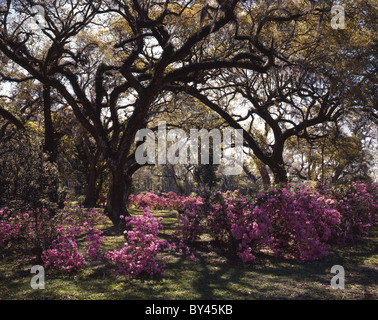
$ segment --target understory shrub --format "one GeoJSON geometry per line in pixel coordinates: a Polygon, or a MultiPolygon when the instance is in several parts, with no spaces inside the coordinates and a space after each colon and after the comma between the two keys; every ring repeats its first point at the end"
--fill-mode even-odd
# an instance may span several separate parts
{"type": "Polygon", "coordinates": [[[185,207],[185,202],[190,201],[195,201],[196,199],[195,197],[187,196],[188,197],[178,195],[173,191],[166,193],[162,193],[160,196],[153,193],[143,193],[136,195],[130,195],[127,204],[129,207],[134,206],[138,208],[142,207],[143,208],[149,207],[150,209],[161,210],[167,209],[168,210],[181,210],[185,207]]]}
{"type": "Polygon", "coordinates": [[[334,208],[340,212],[340,223],[333,228],[330,243],[339,244],[358,241],[364,236],[368,235],[371,227],[378,224],[378,187],[373,183],[364,183],[356,181],[345,186],[341,186],[332,188],[320,184],[317,189],[318,189],[320,193],[329,199],[328,201],[332,201],[334,208]]]}
{"type": "Polygon", "coordinates": [[[222,250],[234,252],[244,263],[254,261],[257,253],[267,249],[282,257],[295,259],[301,261],[316,260],[326,256],[331,245],[356,241],[367,235],[372,226],[377,224],[378,193],[376,185],[354,182],[342,188],[330,188],[323,186],[312,187],[304,185],[294,186],[290,185],[261,194],[257,194],[255,198],[239,195],[238,191],[222,193],[218,192],[211,200],[211,204],[198,201],[184,206],[179,215],[179,225],[182,239],[191,244],[198,240],[203,233],[209,233],[222,250]]]}
{"type": "Polygon", "coordinates": [[[219,244],[224,248],[237,252],[237,256],[244,262],[252,261],[256,258],[254,254],[266,246],[270,241],[268,230],[271,224],[269,217],[263,211],[256,207],[254,203],[246,196],[239,195],[237,189],[232,193],[229,191],[222,195],[219,191],[214,201],[216,202],[209,213],[207,226],[208,231],[219,244]]]}
{"type": "Polygon", "coordinates": [[[204,233],[205,229],[203,225],[203,220],[205,216],[203,208],[203,202],[201,198],[196,198],[193,197],[185,199],[182,205],[182,209],[178,210],[179,216],[178,215],[177,231],[172,234],[174,236],[178,238],[182,241],[181,243],[193,244],[197,240],[199,240],[200,236],[204,233]]]}
{"type": "Polygon", "coordinates": [[[116,272],[119,274],[135,277],[141,275],[145,275],[152,276],[157,275],[162,276],[164,273],[164,265],[160,265],[157,259],[157,254],[167,247],[169,247],[169,242],[157,239],[162,226],[160,223],[163,218],[157,218],[150,211],[148,207],[143,210],[143,215],[139,215],[125,218],[127,227],[131,227],[131,230],[126,230],[125,232],[126,241],[123,248],[116,250],[107,252],[106,258],[112,261],[116,264],[117,268],[116,272]]]}
{"type": "Polygon", "coordinates": [[[45,267],[62,269],[69,272],[79,270],[84,266],[85,262],[84,256],[79,251],[77,245],[77,238],[85,236],[85,245],[88,256],[93,259],[100,259],[99,250],[104,237],[101,231],[96,226],[107,218],[102,213],[93,209],[85,209],[81,207],[68,208],[68,207],[55,213],[51,212],[45,208],[30,210],[22,212],[5,208],[0,210],[0,246],[4,247],[9,244],[17,248],[34,252],[37,259],[42,261],[45,267]]]}
{"type": "Polygon", "coordinates": [[[8,216],[10,213],[10,211],[8,211],[8,208],[1,208],[0,211],[0,248],[4,247],[12,237],[13,230],[10,222],[8,216]]]}
{"type": "Polygon", "coordinates": [[[67,216],[56,229],[58,234],[57,238],[52,241],[51,248],[43,251],[42,257],[45,267],[51,267],[65,270],[69,272],[76,271],[82,269],[86,262],[84,256],[79,252],[77,244],[77,239],[85,234],[85,243],[86,251],[89,257],[94,260],[102,259],[99,251],[101,244],[105,237],[101,235],[103,232],[96,227],[101,221],[105,221],[106,217],[100,212],[94,209],[85,209],[82,207],[74,207],[76,208],[71,208],[66,212],[67,216]]]}
{"type": "Polygon", "coordinates": [[[0,210],[0,246],[4,247],[9,243],[14,247],[20,250],[28,250],[40,255],[51,243],[57,235],[56,227],[63,218],[64,214],[53,214],[45,208],[21,211],[18,209],[12,209],[4,208],[0,210]]]}
{"type": "Polygon", "coordinates": [[[34,251],[47,267],[73,272],[84,268],[88,259],[95,260],[105,259],[112,262],[116,267],[116,273],[131,277],[144,276],[163,276],[166,268],[158,259],[159,254],[165,250],[175,250],[194,259],[193,248],[202,235],[207,234],[213,239],[212,243],[224,252],[233,254],[245,263],[254,261],[259,253],[271,252],[278,256],[303,261],[309,261],[322,258],[327,254],[331,246],[356,241],[367,235],[373,226],[377,225],[378,189],[376,185],[354,182],[346,186],[331,188],[320,184],[314,187],[303,185],[281,187],[251,197],[240,195],[238,191],[222,193],[218,192],[208,200],[197,197],[183,197],[173,193],[163,194],[159,196],[151,193],[133,196],[128,204],[143,208],[142,214],[124,218],[126,223],[125,237],[126,241],[123,248],[102,252],[101,247],[104,237],[98,225],[107,218],[100,211],[78,207],[67,207],[54,213],[44,208],[24,211],[5,208],[0,209],[0,247],[12,246],[34,251]],[[154,216],[149,205],[158,210],[177,210],[178,214],[176,230],[170,234],[168,240],[161,240],[162,218],[154,216]],[[78,247],[79,240],[85,245],[78,247]]]}
{"type": "Polygon", "coordinates": [[[270,233],[271,240],[270,247],[276,255],[303,261],[319,259],[326,255],[329,248],[329,241],[333,227],[340,223],[340,213],[332,207],[333,200],[330,201],[308,187],[292,190],[288,187],[277,190],[273,190],[259,199],[257,207],[268,216],[271,222],[270,233]]]}

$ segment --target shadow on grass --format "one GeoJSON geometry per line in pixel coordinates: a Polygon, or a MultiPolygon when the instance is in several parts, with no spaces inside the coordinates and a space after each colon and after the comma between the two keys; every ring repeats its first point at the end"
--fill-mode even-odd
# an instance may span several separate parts
{"type": "Polygon", "coordinates": [[[186,285],[197,299],[308,299],[340,299],[344,298],[357,299],[378,299],[377,290],[378,253],[377,229],[371,236],[364,241],[349,245],[334,247],[328,256],[321,260],[302,263],[296,261],[264,255],[258,256],[258,260],[255,264],[243,265],[234,260],[209,251],[201,250],[196,251],[196,259],[188,265],[187,261],[181,259],[168,265],[169,269],[178,271],[173,280],[180,281],[187,280],[186,285]],[[345,290],[333,290],[329,284],[333,276],[330,272],[333,265],[341,265],[345,268],[346,286],[345,290]],[[196,278],[188,279],[179,273],[183,270],[195,270],[196,278]]]}

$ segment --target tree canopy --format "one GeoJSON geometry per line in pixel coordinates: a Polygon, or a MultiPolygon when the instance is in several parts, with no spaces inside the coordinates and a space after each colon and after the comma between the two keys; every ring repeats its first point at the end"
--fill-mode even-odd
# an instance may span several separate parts
{"type": "MultiPolygon", "coordinates": [[[[204,127],[208,121],[242,130],[246,154],[252,155],[265,182],[269,184],[268,167],[276,183],[287,182],[290,176],[285,154],[295,138],[310,143],[326,137],[344,137],[346,133],[334,135],[336,129],[353,130],[350,125],[355,119],[363,119],[369,133],[377,126],[376,87],[376,7],[373,1],[345,1],[345,29],[333,29],[331,22],[333,1],[243,1],[239,0],[223,1],[182,0],[178,1],[117,0],[89,1],[54,0],[50,1],[8,0],[0,4],[0,78],[1,82],[0,115],[4,120],[0,134],[11,126],[24,131],[29,122],[38,123],[42,129],[44,153],[51,164],[61,168],[70,165],[76,173],[81,171],[87,186],[86,204],[93,206],[106,180],[107,200],[106,211],[115,223],[126,211],[126,202],[132,190],[132,177],[142,166],[135,161],[135,137],[139,129],[156,127],[157,119],[169,119],[170,126],[187,127],[189,119],[193,126],[204,127]],[[71,154],[64,161],[60,154],[71,154]]],[[[354,148],[361,151],[354,159],[363,159],[362,130],[358,130],[334,149],[327,147],[321,161],[330,163],[343,157],[340,150],[354,148]]],[[[350,162],[346,158],[333,165],[335,171],[344,170],[350,162]]],[[[308,156],[305,161],[310,162],[312,158],[308,156]]]]}

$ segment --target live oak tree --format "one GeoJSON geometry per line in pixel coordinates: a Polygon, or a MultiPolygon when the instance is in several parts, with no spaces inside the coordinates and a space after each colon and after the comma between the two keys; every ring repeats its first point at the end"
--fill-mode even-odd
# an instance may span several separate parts
{"type": "MultiPolygon", "coordinates": [[[[261,145],[264,135],[252,135],[254,128],[244,130],[244,141],[260,161],[272,169],[277,183],[287,180],[282,154],[286,138],[295,135],[305,136],[307,124],[316,125],[322,121],[334,121],[340,116],[337,92],[342,92],[336,66],[329,73],[324,72],[332,63],[332,53],[322,58],[319,49],[326,46],[327,41],[317,35],[324,35],[328,31],[316,26],[325,26],[320,22],[329,19],[332,1],[319,1],[316,7],[313,1],[217,1],[185,0],[169,1],[125,0],[83,1],[54,0],[48,1],[8,0],[2,2],[0,8],[0,52],[8,61],[2,75],[21,81],[33,81],[43,86],[44,119],[48,129],[50,121],[52,93],[59,95],[83,128],[93,139],[106,164],[109,175],[109,187],[106,209],[111,219],[116,223],[121,214],[126,214],[126,201],[131,189],[132,175],[141,167],[135,160],[135,136],[138,130],[149,126],[152,119],[162,111],[160,107],[168,95],[181,93],[192,96],[217,113],[236,129],[242,127],[243,116],[237,115],[230,108],[230,103],[237,95],[251,105],[249,116],[256,115],[268,123],[269,129],[265,143],[261,145]],[[296,122],[285,115],[285,105],[291,105],[296,122]],[[299,98],[306,102],[309,111],[302,111],[298,103],[299,98]],[[272,68],[290,72],[285,76],[273,71],[272,68]],[[269,94],[260,95],[266,84],[269,94]],[[33,18],[38,18],[40,28],[36,27],[33,18]]],[[[46,142],[55,137],[54,127],[45,138],[46,147],[54,145],[46,142]]],[[[341,45],[333,54],[343,53],[345,49],[341,45]]]]}
{"type": "MultiPolygon", "coordinates": [[[[337,122],[344,111],[343,105],[340,101],[337,93],[333,92],[325,81],[318,77],[304,73],[296,75],[294,80],[292,75],[286,76],[284,72],[268,72],[268,76],[259,75],[255,76],[244,73],[231,80],[232,75],[227,75],[227,84],[222,84],[225,89],[223,97],[232,96],[240,105],[232,110],[229,106],[222,105],[218,99],[214,99],[208,89],[197,89],[190,88],[186,90],[210,108],[224,117],[232,127],[242,129],[244,133],[245,145],[252,150],[255,156],[272,170],[275,183],[287,182],[287,174],[283,156],[286,141],[293,136],[305,138],[311,138],[309,134],[309,128],[315,127],[326,122],[337,122]],[[266,128],[264,135],[259,128],[266,128]]],[[[232,100],[226,104],[232,104],[232,100]]]]}
{"type": "Polygon", "coordinates": [[[10,0],[0,8],[0,51],[15,65],[21,67],[26,75],[43,84],[46,94],[53,88],[63,97],[80,123],[94,138],[108,165],[110,176],[109,190],[106,208],[111,219],[116,222],[121,214],[126,214],[126,201],[130,191],[132,174],[138,169],[133,153],[135,133],[146,126],[154,111],[153,105],[158,102],[171,84],[184,78],[188,80],[193,72],[206,72],[210,70],[238,67],[264,72],[269,68],[269,62],[255,57],[241,39],[237,47],[229,48],[227,55],[217,55],[204,48],[211,37],[227,34],[226,30],[237,24],[238,1],[218,1],[210,5],[204,1],[78,1],[46,1],[10,0]],[[35,13],[32,9],[36,4],[43,9],[43,22],[40,29],[29,28],[35,13]],[[88,33],[96,34],[94,42],[83,41],[83,36],[88,33]]]}
{"type": "MultiPolygon", "coordinates": [[[[374,61],[374,28],[372,24],[374,13],[372,2],[362,3],[347,2],[346,7],[348,30],[334,30],[331,24],[333,3],[329,1],[288,1],[284,3],[280,1],[255,1],[244,5],[243,21],[230,41],[242,39],[247,41],[256,59],[267,57],[274,67],[265,73],[255,72],[241,68],[214,73],[208,79],[207,83],[183,82],[176,86],[176,91],[183,91],[191,95],[224,118],[232,127],[242,129],[244,133],[245,146],[249,148],[261,164],[269,167],[273,174],[275,183],[287,182],[288,178],[284,159],[285,141],[294,136],[299,138],[314,139],[314,134],[320,135],[317,129],[327,123],[338,123],[347,113],[354,112],[358,114],[367,113],[372,117],[376,117],[376,110],[372,103],[374,99],[374,61]]],[[[225,46],[224,41],[219,47],[225,46]]]]}
{"type": "MultiPolygon", "coordinates": [[[[285,6],[280,2],[273,1],[266,3],[257,1],[252,3],[248,2],[243,4],[242,18],[230,37],[226,37],[222,41],[218,39],[211,44],[216,48],[212,54],[227,55],[234,54],[226,50],[225,42],[231,43],[230,49],[240,45],[240,41],[249,48],[249,52],[243,52],[239,54],[255,61],[260,61],[273,66],[277,69],[271,73],[248,69],[241,65],[231,70],[217,70],[207,76],[206,81],[202,83],[184,79],[173,90],[184,92],[194,97],[225,119],[230,126],[243,130],[245,145],[253,151],[261,169],[266,165],[272,170],[275,182],[287,182],[287,176],[283,156],[284,144],[287,138],[294,134],[300,134],[306,127],[310,112],[306,115],[302,114],[297,115],[300,123],[296,126],[293,112],[286,112],[287,106],[294,102],[294,95],[302,94],[309,96],[309,89],[305,94],[293,80],[293,76],[297,77],[301,74],[296,70],[302,62],[285,55],[288,51],[282,48],[297,33],[295,25],[308,16],[319,13],[310,11],[307,7],[302,8],[290,3],[285,6]],[[257,117],[269,127],[266,131],[265,137],[256,130],[257,117]],[[285,65],[290,73],[285,79],[279,75],[283,70],[285,65]],[[286,126],[290,121],[295,127],[291,126],[290,130],[286,131],[286,126]],[[240,109],[246,109],[244,115],[240,115],[240,109]],[[267,136],[269,132],[271,136],[269,142],[267,136]],[[247,126],[241,124],[247,122],[247,126]]],[[[312,120],[314,124],[323,121],[326,113],[322,111],[322,115],[312,120]]],[[[203,78],[204,74],[198,73],[198,78],[203,78]]],[[[302,107],[293,105],[294,110],[302,107]]],[[[316,104],[313,100],[311,107],[316,104]]]]}

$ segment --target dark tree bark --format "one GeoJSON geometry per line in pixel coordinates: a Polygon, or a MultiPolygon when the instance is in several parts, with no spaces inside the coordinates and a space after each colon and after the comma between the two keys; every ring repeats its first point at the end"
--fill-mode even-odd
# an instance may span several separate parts
{"type": "Polygon", "coordinates": [[[49,161],[52,163],[56,163],[58,154],[58,149],[53,121],[52,119],[51,100],[51,87],[48,85],[43,85],[43,103],[44,125],[44,151],[48,156],[49,161]]]}
{"type": "MultiPolygon", "coordinates": [[[[21,130],[25,130],[25,128],[22,122],[13,115],[8,111],[7,110],[0,107],[0,116],[2,117],[14,125],[19,129],[21,130]]],[[[5,124],[2,131],[5,131],[5,129],[7,126],[7,124],[5,124]]]]}
{"type": "Polygon", "coordinates": [[[117,168],[111,167],[110,170],[110,177],[109,186],[105,211],[115,226],[121,223],[120,216],[129,216],[129,213],[127,209],[127,201],[131,193],[132,189],[132,179],[131,175],[127,174],[122,167],[117,168]]]}
{"type": "Polygon", "coordinates": [[[94,208],[96,205],[98,197],[97,190],[97,185],[98,175],[97,168],[94,166],[90,166],[90,171],[88,177],[88,182],[86,192],[85,200],[83,205],[87,208],[94,208]]]}
{"type": "Polygon", "coordinates": [[[100,149],[92,144],[86,132],[84,130],[81,134],[81,138],[80,141],[82,145],[88,166],[87,183],[86,195],[85,197],[84,206],[88,208],[92,208],[96,206],[99,195],[98,181],[104,169],[100,162],[100,159],[102,155],[100,149]],[[92,150],[95,149],[95,151],[92,150]]]}
{"type": "Polygon", "coordinates": [[[263,186],[264,189],[268,189],[271,185],[271,180],[267,169],[265,164],[260,161],[261,160],[256,159],[255,161],[256,165],[261,177],[263,186]]]}
{"type": "Polygon", "coordinates": [[[284,163],[280,164],[277,163],[272,169],[274,177],[274,183],[277,184],[284,184],[288,183],[287,171],[285,168],[284,163]]]}
{"type": "Polygon", "coordinates": [[[126,207],[128,195],[130,194],[131,190],[131,186],[126,178],[124,173],[123,168],[110,168],[110,175],[109,188],[107,197],[106,210],[107,214],[114,224],[117,224],[121,215],[127,214],[127,209],[126,207]]]}

